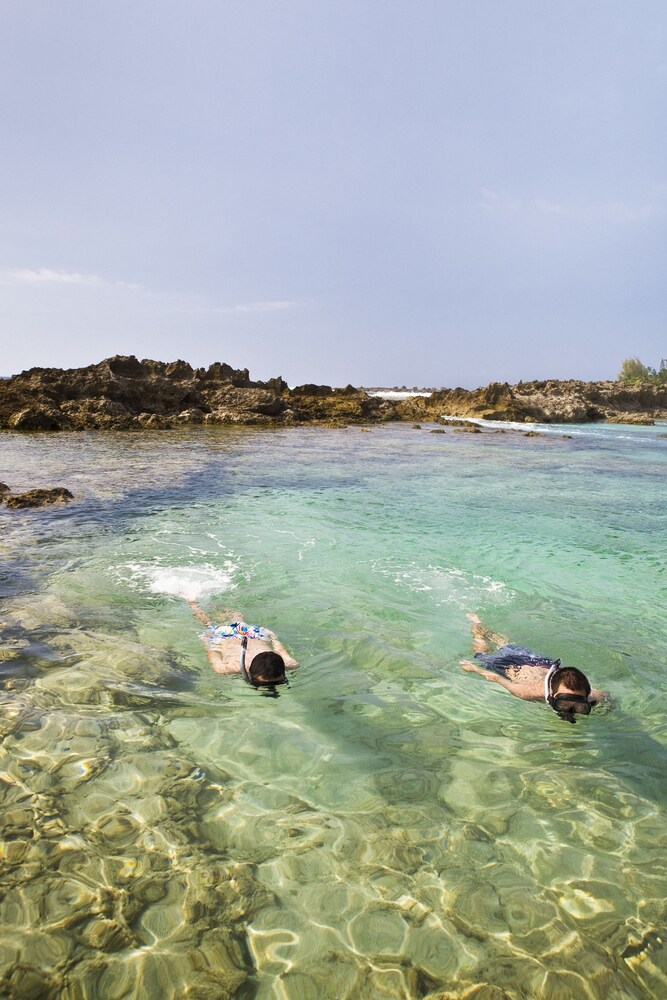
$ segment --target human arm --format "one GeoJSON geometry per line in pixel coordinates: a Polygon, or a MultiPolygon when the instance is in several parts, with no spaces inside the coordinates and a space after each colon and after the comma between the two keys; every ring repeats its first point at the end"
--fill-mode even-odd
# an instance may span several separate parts
{"type": "Polygon", "coordinates": [[[276,635],[271,631],[267,629],[265,631],[270,639],[273,650],[283,658],[286,669],[296,669],[300,664],[294,659],[276,635]]]}
{"type": "Polygon", "coordinates": [[[467,661],[461,661],[460,668],[465,671],[479,674],[486,680],[500,685],[514,695],[524,700],[541,700],[540,695],[535,693],[530,687],[524,686],[523,688],[514,681],[506,677],[491,671],[485,669],[477,664],[467,661]]]}
{"type": "Polygon", "coordinates": [[[594,706],[597,705],[605,705],[608,709],[613,708],[614,704],[611,694],[608,692],[596,689],[591,689],[590,695],[588,697],[589,702],[594,706]]]}
{"type": "Polygon", "coordinates": [[[479,665],[468,661],[461,661],[459,665],[461,669],[467,672],[477,673],[485,679],[491,682],[500,684],[502,686],[509,688],[511,685],[507,679],[494,672],[487,670],[479,665]]]}

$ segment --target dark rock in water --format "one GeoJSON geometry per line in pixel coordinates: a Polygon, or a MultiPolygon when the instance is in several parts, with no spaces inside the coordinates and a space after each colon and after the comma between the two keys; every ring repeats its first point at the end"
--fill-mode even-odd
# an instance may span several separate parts
{"type": "Polygon", "coordinates": [[[33,406],[19,411],[10,417],[8,424],[12,429],[28,431],[58,430],[62,429],[62,424],[57,411],[51,407],[33,406]]]}
{"type": "Polygon", "coordinates": [[[8,492],[11,492],[10,488],[7,484],[1,483],[0,484],[0,496],[8,492]]]}
{"type": "Polygon", "coordinates": [[[436,428],[438,429],[433,429],[429,432],[432,434],[446,434],[445,430],[441,428],[436,428]]]}
{"type": "Polygon", "coordinates": [[[3,996],[20,997],[24,1000],[41,1000],[48,997],[53,997],[54,993],[48,976],[38,968],[30,966],[18,961],[14,966],[7,983],[8,988],[10,992],[6,995],[3,991],[3,996]]]}
{"type": "Polygon", "coordinates": [[[127,947],[133,943],[133,936],[129,929],[116,920],[103,918],[92,921],[85,933],[85,941],[92,949],[108,952],[117,951],[127,947]]]}
{"type": "Polygon", "coordinates": [[[39,507],[47,505],[64,503],[68,502],[74,498],[72,493],[65,488],[61,487],[47,489],[35,489],[16,494],[4,494],[3,497],[7,507],[12,509],[39,507]]]}
{"type": "Polygon", "coordinates": [[[643,426],[651,426],[655,424],[655,420],[647,414],[643,413],[636,414],[634,413],[626,413],[607,416],[606,422],[617,424],[627,424],[643,426]]]}

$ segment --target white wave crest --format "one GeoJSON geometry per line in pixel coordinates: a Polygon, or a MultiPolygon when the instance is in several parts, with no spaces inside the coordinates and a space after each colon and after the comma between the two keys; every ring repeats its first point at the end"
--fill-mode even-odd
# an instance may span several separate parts
{"type": "Polygon", "coordinates": [[[558,423],[548,424],[540,423],[494,420],[478,417],[443,415],[438,418],[442,423],[463,422],[493,430],[508,430],[533,433],[541,435],[576,438],[590,438],[599,441],[630,440],[640,444],[653,444],[664,427],[660,421],[654,425],[641,425],[590,423],[584,424],[558,423]]]}
{"type": "Polygon", "coordinates": [[[235,589],[234,574],[239,567],[231,560],[226,560],[221,567],[208,564],[193,566],[167,566],[156,563],[128,563],[118,569],[118,577],[135,589],[147,590],[151,593],[196,600],[216,594],[235,589]]]}

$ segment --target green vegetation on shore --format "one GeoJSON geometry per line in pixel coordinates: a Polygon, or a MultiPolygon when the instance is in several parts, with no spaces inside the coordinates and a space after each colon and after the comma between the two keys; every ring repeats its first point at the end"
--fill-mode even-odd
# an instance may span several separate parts
{"type": "Polygon", "coordinates": [[[667,359],[662,359],[658,369],[652,368],[643,364],[638,357],[631,357],[625,359],[622,363],[617,379],[619,382],[632,383],[645,382],[656,385],[667,385],[667,359]]]}

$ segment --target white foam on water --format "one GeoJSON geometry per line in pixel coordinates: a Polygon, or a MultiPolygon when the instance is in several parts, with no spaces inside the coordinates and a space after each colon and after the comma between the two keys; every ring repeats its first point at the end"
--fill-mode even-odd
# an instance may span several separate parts
{"type": "Polygon", "coordinates": [[[433,395],[431,391],[413,391],[391,390],[375,390],[373,391],[367,391],[368,396],[378,398],[395,401],[418,397],[429,398],[433,395]]]}
{"type": "Polygon", "coordinates": [[[490,577],[467,572],[456,567],[422,566],[416,563],[404,565],[393,565],[388,561],[381,561],[374,564],[374,570],[391,579],[397,586],[405,588],[413,592],[429,592],[429,598],[439,605],[452,604],[467,609],[492,595],[497,603],[505,603],[512,600],[516,595],[504,582],[494,580],[490,577]]]}
{"type": "Polygon", "coordinates": [[[442,415],[438,418],[444,422],[464,422],[484,428],[499,430],[510,430],[547,435],[587,438],[602,440],[628,440],[641,443],[653,443],[661,429],[661,425],[632,425],[595,423],[587,424],[573,424],[559,423],[551,424],[495,420],[465,416],[442,415]]]}
{"type": "Polygon", "coordinates": [[[167,566],[156,563],[128,563],[118,569],[118,577],[135,589],[147,590],[151,593],[196,600],[235,589],[234,575],[238,567],[232,560],[228,559],[220,566],[215,566],[209,563],[193,566],[167,566]]]}

